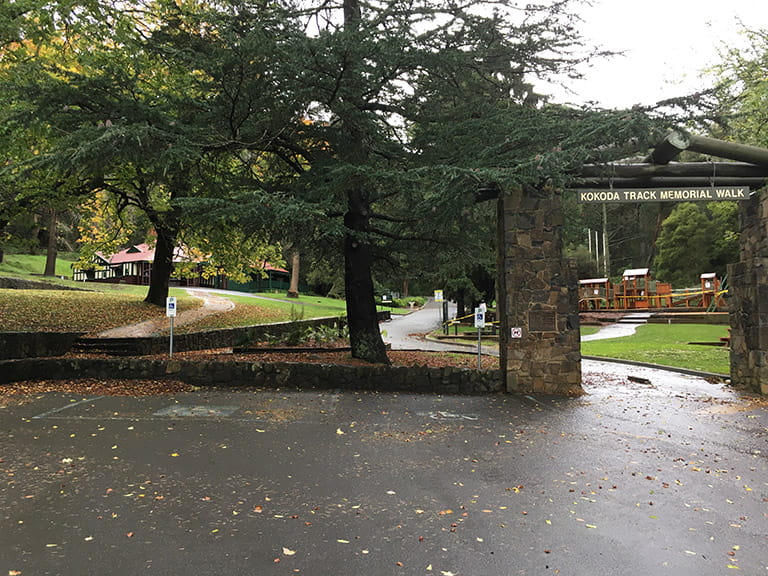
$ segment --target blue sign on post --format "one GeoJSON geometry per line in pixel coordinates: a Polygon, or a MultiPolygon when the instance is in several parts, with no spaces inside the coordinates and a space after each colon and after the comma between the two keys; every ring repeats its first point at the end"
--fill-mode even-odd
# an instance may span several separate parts
{"type": "Polygon", "coordinates": [[[176,298],[168,296],[166,300],[166,317],[176,317],[176,298]]]}
{"type": "Polygon", "coordinates": [[[174,320],[177,314],[176,298],[170,296],[166,298],[166,315],[170,320],[170,329],[169,352],[169,356],[172,357],[173,353],[173,342],[174,320]]]}
{"type": "Polygon", "coordinates": [[[474,326],[477,328],[481,328],[485,327],[485,310],[481,307],[475,308],[475,315],[474,326]]]}
{"type": "Polygon", "coordinates": [[[474,325],[478,330],[478,342],[477,346],[478,362],[478,369],[481,369],[482,346],[481,343],[482,334],[482,330],[485,326],[485,315],[486,309],[484,304],[479,307],[475,308],[474,321],[474,325]]]}

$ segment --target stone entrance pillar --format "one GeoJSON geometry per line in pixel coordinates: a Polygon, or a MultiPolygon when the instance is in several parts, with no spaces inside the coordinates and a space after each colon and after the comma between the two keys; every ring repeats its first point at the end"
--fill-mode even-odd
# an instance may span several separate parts
{"type": "Polygon", "coordinates": [[[729,267],[731,344],[731,380],[734,385],[746,387],[768,396],[768,190],[754,195],[748,202],[740,203],[741,228],[740,245],[740,262],[729,267]]]}
{"type": "Polygon", "coordinates": [[[533,392],[559,394],[581,393],[581,364],[578,301],[578,280],[574,265],[564,259],[562,234],[563,220],[560,192],[512,190],[498,199],[498,269],[499,273],[497,306],[500,319],[500,360],[508,392],[533,392]]]}

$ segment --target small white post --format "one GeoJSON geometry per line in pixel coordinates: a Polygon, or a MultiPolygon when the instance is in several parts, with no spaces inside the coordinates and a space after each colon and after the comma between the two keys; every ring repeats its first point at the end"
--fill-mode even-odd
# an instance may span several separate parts
{"type": "Polygon", "coordinates": [[[170,296],[166,298],[166,315],[170,320],[170,328],[169,357],[172,357],[173,353],[173,342],[174,320],[176,316],[177,309],[176,304],[176,298],[170,296]]]}
{"type": "Polygon", "coordinates": [[[478,358],[478,370],[480,370],[482,364],[481,360],[482,356],[482,329],[485,325],[485,315],[487,308],[485,303],[481,303],[479,307],[475,308],[475,320],[474,322],[475,326],[478,330],[478,342],[477,346],[478,358]]]}

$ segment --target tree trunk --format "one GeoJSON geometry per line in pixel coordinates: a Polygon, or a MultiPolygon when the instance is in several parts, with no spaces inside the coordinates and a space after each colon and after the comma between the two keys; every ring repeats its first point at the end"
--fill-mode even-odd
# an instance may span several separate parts
{"type": "MultiPolygon", "coordinates": [[[[0,220],[0,243],[5,236],[6,227],[9,221],[5,220],[0,220]]],[[[0,244],[0,263],[3,263],[4,259],[4,247],[0,244]]]]}
{"type": "Polygon", "coordinates": [[[159,306],[165,307],[169,288],[170,277],[173,270],[173,256],[178,231],[175,227],[171,227],[155,224],[155,229],[157,236],[154,259],[150,275],[150,282],[148,292],[144,301],[159,306]]]}
{"type": "Polygon", "coordinates": [[[48,234],[47,243],[46,261],[45,265],[44,276],[56,276],[56,271],[57,247],[58,237],[57,228],[58,230],[58,210],[51,208],[49,212],[48,234]]]}
{"type": "Polygon", "coordinates": [[[369,362],[390,364],[379,328],[371,270],[372,264],[372,250],[370,244],[363,236],[367,225],[366,203],[360,190],[348,191],[348,211],[345,217],[345,224],[348,229],[345,239],[344,251],[345,255],[345,277],[346,303],[352,356],[369,362]]]}
{"type": "Polygon", "coordinates": [[[292,255],[291,272],[289,290],[288,288],[287,297],[292,298],[299,298],[299,287],[300,265],[300,254],[298,250],[293,250],[292,255]]]}
{"type": "MultiPolygon", "coordinates": [[[[347,212],[344,217],[346,232],[344,245],[346,304],[352,356],[369,362],[390,364],[379,328],[372,275],[372,248],[367,235],[369,227],[368,215],[371,211],[370,200],[362,183],[354,178],[346,183],[347,212]]],[[[343,129],[345,133],[345,141],[339,152],[340,160],[356,166],[364,166],[369,158],[368,138],[364,128],[366,124],[360,113],[365,99],[362,94],[354,94],[354,88],[353,93],[339,99],[343,129]]],[[[361,20],[361,0],[343,0],[344,30],[356,34],[361,20]]],[[[354,80],[346,79],[351,88],[359,80],[361,86],[366,84],[360,76],[354,80]]],[[[355,70],[355,63],[349,63],[349,70],[355,70]]]]}
{"type": "Polygon", "coordinates": [[[465,291],[466,290],[462,289],[457,292],[456,300],[457,304],[457,309],[456,318],[463,318],[466,314],[466,301],[465,291]]]}

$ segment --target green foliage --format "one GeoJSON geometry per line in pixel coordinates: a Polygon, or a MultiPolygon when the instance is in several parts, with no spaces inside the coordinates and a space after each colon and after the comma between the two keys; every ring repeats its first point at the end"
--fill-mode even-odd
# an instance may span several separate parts
{"type": "Polygon", "coordinates": [[[722,278],[726,273],[728,264],[736,261],[738,256],[738,221],[737,206],[733,203],[715,202],[706,204],[698,203],[683,203],[675,206],[668,218],[664,220],[657,244],[658,253],[654,265],[656,277],[677,287],[694,286],[698,284],[700,273],[717,272],[722,278]]]}
{"type": "Polygon", "coordinates": [[[723,53],[721,63],[713,68],[713,72],[718,82],[716,91],[717,101],[717,123],[712,124],[711,129],[720,137],[731,140],[764,147],[768,146],[768,109],[765,104],[768,97],[768,80],[764,71],[768,68],[768,30],[747,29],[746,24],[742,32],[749,42],[749,48],[731,48],[723,53]]]}
{"type": "Polygon", "coordinates": [[[575,260],[578,278],[581,279],[595,278],[599,276],[597,263],[593,254],[589,252],[588,246],[581,245],[565,250],[565,257],[575,260]]]}
{"type": "Polygon", "coordinates": [[[326,325],[310,326],[306,327],[298,325],[279,335],[267,335],[265,341],[269,344],[275,346],[281,345],[290,346],[308,345],[317,346],[333,344],[337,344],[341,341],[348,340],[349,336],[348,326],[345,324],[340,328],[338,324],[333,326],[326,325]]]}
{"type": "Polygon", "coordinates": [[[393,300],[394,306],[400,308],[409,308],[412,302],[417,308],[423,306],[426,302],[428,298],[417,296],[408,297],[406,298],[397,298],[393,300]]]}

